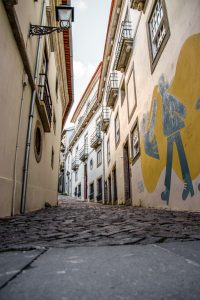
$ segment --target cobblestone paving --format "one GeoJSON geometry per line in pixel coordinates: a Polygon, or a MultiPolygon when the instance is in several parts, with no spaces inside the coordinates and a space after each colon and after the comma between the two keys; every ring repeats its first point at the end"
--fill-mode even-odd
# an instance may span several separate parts
{"type": "Polygon", "coordinates": [[[10,218],[0,219],[0,251],[4,251],[10,249],[30,249],[40,247],[60,247],[83,246],[93,246],[137,244],[143,244],[169,242],[177,240],[182,241],[200,240],[200,213],[192,213],[140,208],[121,206],[105,206],[105,205],[73,201],[67,201],[62,203],[57,207],[48,208],[35,212],[10,218]]]}

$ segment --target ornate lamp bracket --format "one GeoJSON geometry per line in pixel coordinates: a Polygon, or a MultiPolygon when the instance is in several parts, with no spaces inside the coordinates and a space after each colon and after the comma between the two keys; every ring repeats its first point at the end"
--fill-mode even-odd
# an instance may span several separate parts
{"type": "Polygon", "coordinates": [[[50,34],[54,32],[62,32],[70,28],[71,26],[70,27],[70,22],[68,21],[67,23],[65,20],[65,26],[59,27],[44,26],[36,25],[32,25],[31,23],[30,28],[30,36],[34,36],[35,35],[40,36],[50,34]]]}

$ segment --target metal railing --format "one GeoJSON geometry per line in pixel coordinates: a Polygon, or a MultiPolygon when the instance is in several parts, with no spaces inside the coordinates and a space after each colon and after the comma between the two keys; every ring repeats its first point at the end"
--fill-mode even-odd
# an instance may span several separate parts
{"type": "Polygon", "coordinates": [[[93,133],[91,136],[90,141],[90,146],[92,147],[98,144],[102,141],[100,128],[98,127],[93,133]]]}
{"type": "Polygon", "coordinates": [[[116,66],[119,59],[121,53],[121,49],[123,44],[124,39],[131,39],[133,38],[132,23],[131,21],[124,20],[121,25],[121,27],[118,41],[117,46],[116,55],[115,64],[116,66]]]}
{"type": "Polygon", "coordinates": [[[110,108],[105,106],[103,106],[102,109],[101,118],[102,116],[102,121],[105,122],[109,122],[110,120],[110,108]]]}
{"type": "Polygon", "coordinates": [[[111,89],[117,89],[119,88],[118,81],[118,76],[117,72],[114,72],[110,73],[109,79],[107,87],[107,94],[109,94],[111,89]]]}
{"type": "Polygon", "coordinates": [[[38,88],[39,86],[39,97],[40,101],[43,101],[45,105],[48,118],[50,124],[51,124],[52,114],[52,102],[50,92],[48,81],[47,74],[43,73],[40,73],[39,76],[40,76],[39,83],[38,88]]]}
{"type": "Polygon", "coordinates": [[[88,156],[88,145],[86,144],[84,145],[83,146],[80,150],[79,153],[79,159],[81,160],[85,160],[88,156]]]}
{"type": "Polygon", "coordinates": [[[74,156],[76,157],[72,158],[72,162],[71,166],[72,170],[77,170],[79,166],[79,161],[78,156],[74,156]]]}

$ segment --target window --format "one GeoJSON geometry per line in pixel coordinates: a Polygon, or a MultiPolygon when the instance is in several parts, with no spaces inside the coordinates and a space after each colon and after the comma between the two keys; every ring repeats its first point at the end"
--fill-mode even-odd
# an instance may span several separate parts
{"type": "Polygon", "coordinates": [[[97,136],[100,137],[101,133],[101,117],[99,117],[96,121],[96,126],[97,136]]]}
{"type": "Polygon", "coordinates": [[[150,46],[151,68],[153,73],[153,71],[163,50],[169,38],[170,34],[169,25],[168,21],[166,8],[164,0],[156,0],[149,18],[148,25],[149,44],[150,46]]]}
{"type": "Polygon", "coordinates": [[[101,165],[102,161],[102,149],[100,148],[97,152],[97,167],[101,165]]]}
{"type": "Polygon", "coordinates": [[[119,120],[119,116],[118,113],[115,119],[115,143],[117,146],[120,140],[120,125],[119,120]]]}
{"type": "Polygon", "coordinates": [[[78,171],[75,171],[75,181],[78,181],[78,171]]]}
{"type": "Polygon", "coordinates": [[[51,159],[51,167],[53,170],[54,164],[54,150],[52,146],[51,159]]]}
{"type": "Polygon", "coordinates": [[[94,199],[94,183],[91,183],[89,189],[89,198],[90,200],[94,199]]]}
{"type": "Polygon", "coordinates": [[[107,144],[107,161],[109,164],[110,160],[110,139],[108,139],[107,144]]]}
{"type": "Polygon", "coordinates": [[[125,80],[123,80],[120,91],[121,97],[121,104],[122,106],[125,98],[125,80]]]}
{"type": "Polygon", "coordinates": [[[41,130],[39,126],[39,122],[37,125],[36,123],[35,134],[34,149],[35,157],[37,162],[39,163],[41,159],[42,153],[42,137],[41,130]]]}
{"type": "Polygon", "coordinates": [[[98,180],[97,178],[97,201],[103,200],[102,199],[102,179],[101,176],[98,180]]]}
{"type": "Polygon", "coordinates": [[[139,142],[139,134],[138,125],[137,122],[133,129],[131,136],[132,150],[132,156],[133,160],[138,156],[140,151],[139,142]]]}
{"type": "Polygon", "coordinates": [[[74,195],[76,198],[77,194],[77,186],[75,189],[74,195]]]}
{"type": "Polygon", "coordinates": [[[78,197],[81,197],[81,184],[79,184],[78,187],[78,197]]]}
{"type": "Polygon", "coordinates": [[[58,77],[56,77],[55,89],[56,93],[56,101],[58,98],[58,77]]]}
{"type": "Polygon", "coordinates": [[[91,159],[90,162],[90,170],[94,169],[93,168],[93,159],[91,159]]]}

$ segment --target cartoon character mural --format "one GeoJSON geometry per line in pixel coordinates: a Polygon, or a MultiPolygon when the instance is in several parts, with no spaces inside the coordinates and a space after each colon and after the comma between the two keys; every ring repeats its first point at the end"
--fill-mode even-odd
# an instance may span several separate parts
{"type": "MultiPolygon", "coordinates": [[[[182,199],[184,200],[194,196],[194,189],[192,180],[196,178],[200,173],[200,117],[199,113],[200,109],[200,81],[196,79],[200,77],[200,60],[199,56],[200,50],[200,34],[196,34],[188,39],[184,44],[181,50],[177,63],[176,72],[171,84],[168,83],[163,75],[160,76],[158,84],[154,89],[152,97],[152,106],[141,147],[142,151],[141,160],[144,182],[146,187],[149,192],[153,192],[164,168],[165,174],[164,184],[165,188],[161,194],[161,199],[168,204],[170,196],[172,168],[178,176],[183,182],[182,199]]],[[[198,187],[200,192],[200,183],[198,187]]]]}

